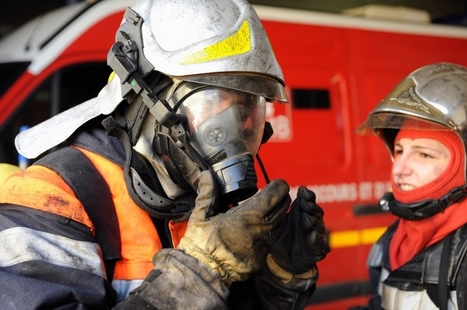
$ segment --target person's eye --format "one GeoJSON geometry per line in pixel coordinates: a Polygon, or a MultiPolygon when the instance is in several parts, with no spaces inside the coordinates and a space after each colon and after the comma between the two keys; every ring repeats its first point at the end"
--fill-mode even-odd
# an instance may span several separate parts
{"type": "Polygon", "coordinates": [[[395,149],[394,152],[394,156],[397,156],[402,154],[403,152],[403,150],[401,149],[395,149]]]}
{"type": "Polygon", "coordinates": [[[433,158],[433,156],[427,153],[421,152],[419,153],[422,158],[433,158]]]}

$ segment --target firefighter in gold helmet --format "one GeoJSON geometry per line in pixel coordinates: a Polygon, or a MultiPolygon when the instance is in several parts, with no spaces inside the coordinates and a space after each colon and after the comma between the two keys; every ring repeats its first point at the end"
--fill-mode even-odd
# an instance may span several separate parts
{"type": "Polygon", "coordinates": [[[467,309],[465,275],[467,271],[465,252],[467,248],[467,219],[465,215],[467,208],[466,172],[467,114],[467,68],[452,63],[437,63],[422,67],[409,75],[395,87],[392,91],[370,114],[365,123],[357,131],[363,134],[367,129],[381,137],[391,154],[393,161],[391,177],[392,191],[387,193],[380,202],[382,208],[391,212],[399,218],[373,246],[368,261],[374,294],[365,309],[467,309]]]}
{"type": "Polygon", "coordinates": [[[15,142],[19,153],[32,159],[66,140],[67,145],[42,157],[27,169],[8,178],[0,189],[0,263],[2,267],[0,309],[52,308],[187,309],[263,308],[292,309],[303,308],[314,290],[318,274],[316,263],[324,258],[329,251],[324,229],[323,212],[315,201],[314,193],[302,186],[290,210],[289,185],[283,180],[273,180],[259,193],[253,159],[268,133],[265,120],[265,101],[286,102],[283,76],[261,24],[253,8],[244,0],[201,1],[189,0],[140,0],[127,10],[108,56],[108,63],[114,72],[99,95],[18,135],[15,142]]]}

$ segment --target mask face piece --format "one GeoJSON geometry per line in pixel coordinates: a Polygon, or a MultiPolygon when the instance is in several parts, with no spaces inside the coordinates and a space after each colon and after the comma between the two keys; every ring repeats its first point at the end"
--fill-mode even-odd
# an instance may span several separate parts
{"type": "Polygon", "coordinates": [[[191,144],[213,169],[221,189],[221,202],[236,203],[252,196],[257,190],[257,179],[255,171],[253,158],[256,154],[259,148],[264,129],[265,119],[265,101],[264,97],[241,92],[217,88],[206,88],[193,94],[181,103],[177,112],[187,118],[187,125],[190,136],[191,144]]]}

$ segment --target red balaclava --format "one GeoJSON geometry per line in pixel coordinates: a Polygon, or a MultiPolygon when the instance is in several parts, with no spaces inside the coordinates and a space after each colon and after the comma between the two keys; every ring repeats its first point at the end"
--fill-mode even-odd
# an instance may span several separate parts
{"type": "MultiPolygon", "coordinates": [[[[391,269],[394,270],[406,263],[427,246],[431,245],[442,239],[453,231],[467,223],[467,199],[450,206],[443,212],[426,219],[420,220],[412,220],[400,219],[398,227],[391,241],[389,254],[391,269]]],[[[401,129],[395,139],[395,143],[402,138],[414,139],[421,138],[428,138],[437,140],[447,147],[451,155],[451,160],[444,172],[431,182],[413,190],[407,191],[403,191],[396,187],[392,173],[391,178],[394,198],[403,203],[413,203],[429,199],[439,199],[455,187],[465,184],[465,157],[463,143],[456,133],[452,131],[442,131],[401,129]]]]}

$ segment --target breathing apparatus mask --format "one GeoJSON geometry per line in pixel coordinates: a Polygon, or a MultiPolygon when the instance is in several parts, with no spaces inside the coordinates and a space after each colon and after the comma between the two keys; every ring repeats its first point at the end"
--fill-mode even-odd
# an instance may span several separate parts
{"type": "MultiPolygon", "coordinates": [[[[160,200],[158,195],[151,190],[131,167],[131,158],[135,156],[135,151],[151,161],[156,156],[161,159],[165,170],[172,181],[185,191],[194,194],[199,174],[203,170],[210,170],[217,182],[217,207],[223,209],[230,205],[235,205],[257,193],[257,178],[254,165],[254,159],[260,146],[272,133],[271,127],[265,127],[266,99],[262,96],[226,88],[183,81],[177,87],[169,83],[168,88],[175,87],[175,92],[162,95],[169,98],[165,102],[165,107],[176,120],[169,127],[166,117],[157,120],[148,109],[141,107],[142,96],[135,96],[132,102],[123,107],[121,118],[117,112],[115,118],[109,117],[104,125],[110,133],[122,140],[127,151],[128,173],[123,173],[127,179],[127,185],[134,200],[144,198],[143,205],[150,205],[160,200]],[[145,143],[146,147],[131,147],[142,139],[151,143],[145,143]],[[119,132],[114,131],[120,126],[119,132]]],[[[188,211],[178,208],[181,213],[188,211]]],[[[179,205],[181,201],[174,201],[179,205]]],[[[162,207],[155,205],[155,209],[162,207]]]]}
{"type": "Polygon", "coordinates": [[[221,203],[234,204],[251,196],[257,191],[257,179],[254,167],[254,158],[259,148],[263,135],[265,120],[265,97],[223,88],[207,87],[195,92],[178,104],[177,114],[183,119],[190,137],[190,142],[193,147],[215,174],[219,186],[221,203]]]}

